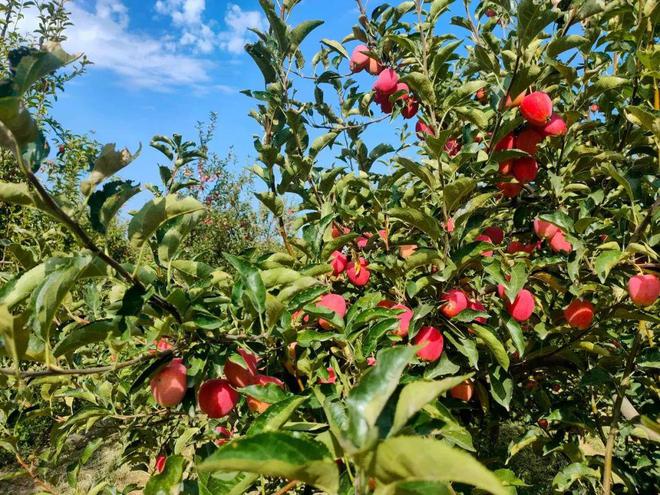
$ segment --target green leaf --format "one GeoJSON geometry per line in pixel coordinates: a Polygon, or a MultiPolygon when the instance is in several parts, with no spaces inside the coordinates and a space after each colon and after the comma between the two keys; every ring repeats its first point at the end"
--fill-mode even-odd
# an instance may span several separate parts
{"type": "Polygon", "coordinates": [[[489,375],[490,377],[490,385],[491,395],[495,401],[501,405],[506,409],[509,410],[509,405],[513,396],[513,381],[510,376],[506,373],[504,369],[500,367],[496,367],[490,371],[489,375]]]}
{"type": "Polygon", "coordinates": [[[570,35],[552,40],[548,45],[546,53],[549,57],[553,58],[567,50],[580,47],[584,44],[588,43],[588,40],[582,36],[578,35],[570,35]]]}
{"type": "Polygon", "coordinates": [[[43,77],[72,62],[79,58],[79,55],[71,55],[65,52],[61,47],[59,43],[51,42],[46,42],[42,50],[34,52],[21,58],[21,60],[16,69],[14,81],[20,94],[24,93],[36,82],[43,77]]]}
{"type": "Polygon", "coordinates": [[[321,43],[342,56],[347,59],[350,58],[348,53],[341,43],[334,40],[326,39],[325,38],[321,40],[321,43]]]}
{"type": "Polygon", "coordinates": [[[511,337],[513,343],[515,347],[518,352],[520,357],[524,356],[526,344],[522,329],[519,323],[511,317],[508,317],[505,322],[505,325],[511,337]]]}
{"type": "Polygon", "coordinates": [[[454,495],[455,493],[444,483],[429,481],[404,481],[395,483],[387,485],[381,485],[377,486],[374,495],[454,495]]]}
{"type": "Polygon", "coordinates": [[[292,396],[281,401],[270,405],[268,409],[254,420],[247,431],[247,436],[252,436],[258,433],[270,431],[277,431],[286,423],[293,414],[308,398],[306,397],[292,396]]]}
{"type": "Polygon", "coordinates": [[[393,348],[382,350],[377,356],[376,365],[365,373],[357,386],[350,391],[346,401],[349,420],[349,432],[354,445],[361,448],[370,436],[370,431],[375,425],[378,418],[390,397],[397,387],[403,371],[415,354],[416,348],[412,346],[398,346],[393,348]]]}
{"type": "Polygon", "coordinates": [[[266,85],[270,84],[276,81],[276,72],[274,66],[274,58],[271,52],[265,47],[261,41],[251,44],[249,43],[245,45],[246,52],[250,55],[257,65],[262,73],[266,85]]]}
{"type": "Polygon", "coordinates": [[[140,248],[143,244],[147,242],[156,231],[164,222],[182,215],[193,213],[204,209],[203,205],[198,201],[192,197],[188,197],[180,199],[175,195],[169,195],[167,196],[153,199],[144,205],[133,217],[129,223],[128,228],[128,237],[131,244],[134,248],[140,248]]]}
{"type": "Polygon", "coordinates": [[[508,369],[510,363],[508,354],[502,343],[501,343],[496,335],[488,329],[478,324],[473,324],[471,327],[478,337],[483,341],[495,358],[498,363],[506,370],[508,369]]]}
{"type": "Polygon", "coordinates": [[[108,319],[103,320],[98,320],[75,328],[68,333],[57,345],[54,350],[54,355],[57,357],[70,353],[83,346],[103,341],[116,329],[117,324],[114,320],[108,319]]]}
{"type": "Polygon", "coordinates": [[[494,495],[509,495],[496,476],[470,455],[458,449],[453,448],[441,441],[428,438],[401,436],[387,439],[378,444],[375,450],[370,451],[360,457],[359,462],[362,468],[381,483],[389,484],[402,481],[451,482],[463,483],[480,488],[494,495]]]}
{"type": "Polygon", "coordinates": [[[547,25],[554,20],[555,15],[550,9],[548,4],[538,4],[533,0],[522,0],[518,6],[517,27],[518,35],[520,39],[521,46],[526,47],[540,34],[547,25]]]}
{"type": "Polygon", "coordinates": [[[133,185],[132,181],[123,181],[119,180],[106,183],[102,190],[96,191],[91,195],[88,202],[89,206],[89,215],[91,224],[93,229],[100,233],[105,233],[108,226],[118,211],[126,202],[140,191],[140,187],[133,185]]]}
{"type": "Polygon", "coordinates": [[[290,53],[295,53],[302,42],[312,31],[323,24],[325,22],[321,20],[309,20],[301,23],[292,30],[289,36],[290,44],[290,53]]]}
{"type": "Polygon", "coordinates": [[[594,269],[601,283],[605,283],[610,271],[614,268],[623,257],[623,253],[619,250],[606,250],[600,253],[594,260],[594,269]]]}
{"type": "Polygon", "coordinates": [[[74,286],[82,273],[92,262],[92,257],[88,256],[78,256],[80,257],[63,258],[61,264],[55,267],[35,289],[30,303],[31,315],[31,326],[34,332],[48,342],[53,321],[64,298],[74,286]]]}
{"type": "Polygon", "coordinates": [[[144,495],[175,495],[180,493],[180,485],[183,474],[184,458],[179,455],[175,455],[167,457],[165,466],[163,472],[158,474],[154,474],[149,480],[145,486],[144,491],[144,495]]]}
{"type": "Polygon", "coordinates": [[[462,40],[458,40],[445,44],[438,48],[434,56],[433,61],[433,66],[436,71],[444,64],[458,47],[462,44],[462,40]]]}
{"type": "Polygon", "coordinates": [[[413,161],[405,157],[397,156],[394,159],[394,161],[403,167],[407,171],[411,174],[417,177],[425,183],[429,188],[434,189],[437,182],[435,178],[431,172],[425,167],[419,165],[413,161]]]}
{"type": "Polygon", "coordinates": [[[449,6],[454,0],[433,0],[433,4],[432,2],[429,13],[429,20],[432,21],[447,10],[449,6]]]}
{"type": "Polygon", "coordinates": [[[316,157],[320,151],[329,145],[334,142],[338,134],[337,132],[332,131],[318,137],[312,142],[309,153],[312,158],[316,157]]]}
{"type": "Polygon", "coordinates": [[[388,211],[388,215],[393,218],[398,219],[413,226],[427,234],[432,240],[437,241],[441,235],[441,228],[439,223],[436,219],[421,211],[411,208],[394,207],[388,211]]]}
{"type": "Polygon", "coordinates": [[[618,76],[604,76],[599,78],[596,82],[588,87],[587,88],[583,95],[583,99],[590,101],[606,91],[617,89],[629,83],[629,80],[618,76]]]}
{"type": "Polygon", "coordinates": [[[81,192],[86,196],[90,194],[97,185],[107,178],[115,174],[133,161],[140,154],[141,146],[135,154],[131,154],[127,149],[116,151],[114,142],[104,146],[95,162],[89,177],[81,182],[81,192]]]}
{"type": "Polygon", "coordinates": [[[264,283],[258,270],[251,264],[241,258],[226,253],[222,253],[228,262],[236,269],[243,282],[244,287],[248,292],[248,296],[255,308],[260,313],[264,313],[266,306],[266,291],[264,283]]]}
{"type": "Polygon", "coordinates": [[[511,441],[508,447],[508,452],[507,465],[513,456],[514,456],[523,449],[528,446],[536,442],[540,438],[542,438],[542,432],[537,428],[532,428],[525,433],[521,438],[511,441]]]}
{"type": "Polygon", "coordinates": [[[300,481],[314,486],[331,494],[337,494],[339,486],[339,474],[335,463],[326,447],[321,443],[301,437],[297,437],[281,432],[266,432],[234,440],[220,448],[197,467],[200,472],[225,471],[243,471],[300,481]]]}
{"type": "Polygon", "coordinates": [[[184,214],[174,219],[170,222],[172,225],[165,233],[159,243],[158,248],[158,258],[161,264],[165,265],[174,259],[183,241],[193,230],[207,213],[203,210],[198,210],[191,213],[184,214]]]}
{"type": "Polygon", "coordinates": [[[476,186],[476,180],[464,177],[463,177],[445,186],[443,199],[445,203],[448,213],[452,212],[456,207],[460,206],[461,201],[469,196],[476,186]]]}
{"type": "Polygon", "coordinates": [[[39,209],[53,216],[53,213],[49,207],[35,194],[31,191],[28,185],[24,183],[16,183],[0,182],[0,201],[10,204],[15,205],[31,207],[39,209]]]}
{"type": "Polygon", "coordinates": [[[411,72],[402,78],[402,81],[408,84],[411,90],[423,101],[428,104],[432,104],[435,100],[435,93],[432,82],[423,74],[418,72],[411,72]]]}
{"type": "Polygon", "coordinates": [[[562,493],[566,493],[574,483],[576,481],[583,478],[591,478],[597,481],[600,477],[600,471],[589,467],[585,464],[577,462],[564,467],[554,478],[552,482],[553,488],[562,493]]]}
{"type": "Polygon", "coordinates": [[[393,435],[400,431],[410,419],[428,403],[432,401],[443,393],[462,383],[473,374],[467,374],[465,375],[447,378],[437,381],[418,381],[412,382],[404,386],[399,396],[394,417],[393,423],[390,429],[389,436],[393,435]]]}

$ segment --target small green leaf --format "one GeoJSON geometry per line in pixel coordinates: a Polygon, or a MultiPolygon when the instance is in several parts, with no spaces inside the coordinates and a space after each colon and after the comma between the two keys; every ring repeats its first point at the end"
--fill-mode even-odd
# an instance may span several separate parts
{"type": "Polygon", "coordinates": [[[243,471],[300,481],[314,486],[331,494],[337,494],[339,485],[339,474],[337,468],[326,447],[321,443],[301,437],[296,437],[282,432],[266,432],[234,440],[220,448],[206,459],[197,468],[202,472],[225,471],[243,471]]]}
{"type": "Polygon", "coordinates": [[[154,474],[149,480],[145,486],[144,491],[144,495],[175,495],[180,493],[180,485],[183,474],[184,458],[179,455],[175,455],[167,457],[165,466],[163,472],[158,474],[154,474]]]}
{"type": "Polygon", "coordinates": [[[476,180],[464,177],[463,177],[445,186],[443,199],[445,203],[448,212],[451,213],[456,208],[461,205],[461,201],[469,196],[476,186],[476,180]]]}
{"type": "Polygon", "coordinates": [[[599,278],[600,282],[604,283],[612,269],[616,266],[623,256],[622,252],[618,250],[606,250],[602,252],[595,258],[594,263],[595,272],[599,278]]]}
{"type": "Polygon", "coordinates": [[[421,211],[411,208],[394,207],[388,211],[388,215],[393,218],[397,219],[409,224],[426,233],[432,240],[436,241],[440,238],[442,231],[439,223],[436,219],[421,211]]]}
{"type": "Polygon", "coordinates": [[[473,324],[471,327],[478,337],[483,341],[495,358],[498,363],[506,370],[508,369],[510,363],[508,355],[503,345],[492,331],[478,324],[473,324]]]}

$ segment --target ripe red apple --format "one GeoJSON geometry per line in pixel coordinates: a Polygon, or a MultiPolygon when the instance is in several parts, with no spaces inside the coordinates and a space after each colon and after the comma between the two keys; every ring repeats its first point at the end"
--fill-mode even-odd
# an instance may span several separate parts
{"type": "Polygon", "coordinates": [[[595,104],[592,104],[590,107],[591,112],[595,113],[599,111],[599,105],[595,104]]]}
{"type": "Polygon", "coordinates": [[[475,97],[476,97],[477,101],[478,101],[483,104],[487,103],[488,97],[487,90],[484,88],[480,88],[476,93],[475,97]]]}
{"type": "Polygon", "coordinates": [[[421,120],[418,120],[415,127],[416,134],[418,138],[423,139],[424,139],[425,134],[426,135],[434,136],[434,132],[432,128],[421,120]]]}
{"type": "Polygon", "coordinates": [[[371,356],[370,356],[366,358],[367,365],[370,366],[375,366],[376,362],[376,361],[375,357],[371,356]]]}
{"type": "MultiPolygon", "coordinates": [[[[322,296],[316,306],[319,307],[323,307],[335,312],[339,318],[343,318],[346,313],[347,307],[344,297],[338,294],[329,293],[322,296]]],[[[322,318],[319,318],[319,326],[325,330],[330,330],[331,326],[329,322],[322,318]]]]}
{"type": "Polygon", "coordinates": [[[330,264],[333,270],[333,275],[337,276],[342,273],[345,269],[348,262],[348,257],[340,251],[334,251],[331,255],[331,260],[330,264]]]}
{"type": "Polygon", "coordinates": [[[461,145],[455,138],[451,138],[446,141],[446,142],[444,146],[444,150],[447,152],[450,157],[453,157],[458,154],[458,153],[461,149],[461,145]]]}
{"type": "Polygon", "coordinates": [[[551,239],[559,231],[559,227],[549,222],[536,218],[533,223],[533,227],[536,234],[540,239],[551,239]]]}
{"type": "Polygon", "coordinates": [[[450,391],[450,396],[455,399],[461,400],[466,402],[470,401],[473,395],[474,391],[474,385],[471,381],[467,380],[466,381],[454,387],[450,391]]]}
{"type": "Polygon", "coordinates": [[[511,169],[512,174],[517,181],[522,184],[528,183],[534,181],[538,173],[538,165],[535,159],[530,157],[525,157],[514,160],[511,169]]]}
{"type": "Polygon", "coordinates": [[[468,307],[468,299],[465,293],[459,289],[452,289],[441,296],[441,301],[446,301],[441,307],[441,312],[448,318],[452,318],[468,307]]]}
{"type": "Polygon", "coordinates": [[[495,10],[491,8],[488,8],[485,13],[486,16],[490,18],[494,17],[496,14],[495,10]]]}
{"type": "Polygon", "coordinates": [[[176,358],[171,361],[154,375],[150,382],[150,386],[153,397],[158,404],[164,407],[173,407],[179,404],[184,398],[187,388],[187,378],[186,374],[187,370],[181,358],[176,358]]]}
{"type": "Polygon", "coordinates": [[[507,94],[504,104],[504,108],[508,109],[520,106],[523,100],[526,95],[526,90],[523,90],[520,94],[519,93],[513,101],[512,100],[509,94],[507,94]]]}
{"type": "Polygon", "coordinates": [[[491,226],[484,229],[483,233],[490,238],[493,243],[498,245],[501,244],[504,238],[504,231],[499,227],[495,226],[491,226]]]}
{"type": "Polygon", "coordinates": [[[550,240],[550,248],[555,252],[563,252],[569,254],[573,249],[572,244],[568,241],[566,239],[563,232],[559,229],[550,240]]]}
{"type": "Polygon", "coordinates": [[[525,244],[519,241],[512,241],[507,247],[507,253],[514,254],[519,252],[523,252],[529,254],[530,254],[538,247],[538,243],[533,242],[525,244]]]}
{"type": "Polygon", "coordinates": [[[397,85],[399,81],[398,74],[392,68],[388,68],[381,71],[373,87],[375,91],[380,93],[385,96],[389,96],[396,92],[397,85]]]}
{"type": "Polygon", "coordinates": [[[164,469],[166,464],[167,458],[166,456],[161,454],[157,456],[155,463],[155,471],[158,473],[162,473],[164,469]]]}
{"type": "Polygon", "coordinates": [[[400,322],[400,327],[392,333],[399,336],[404,337],[408,335],[409,328],[413,315],[413,311],[409,308],[402,304],[398,304],[393,301],[383,300],[376,305],[376,306],[390,309],[394,309],[403,310],[403,312],[395,316],[400,322]]]}
{"type": "Polygon", "coordinates": [[[365,68],[367,72],[371,75],[379,75],[383,70],[384,69],[380,61],[374,58],[369,58],[369,61],[365,68]]]}
{"type": "Polygon", "coordinates": [[[368,245],[369,239],[374,235],[366,231],[366,233],[364,233],[360,236],[356,238],[356,245],[359,249],[363,249],[368,245]]]}
{"type": "Polygon", "coordinates": [[[401,111],[401,115],[406,119],[410,119],[414,117],[417,113],[419,108],[419,104],[417,100],[412,97],[406,98],[405,104],[401,111]]]}
{"type": "Polygon", "coordinates": [[[445,227],[446,232],[451,233],[454,231],[455,227],[455,222],[453,218],[449,218],[447,221],[446,225],[443,225],[444,229],[445,227]]]}
{"type": "Polygon", "coordinates": [[[515,137],[515,148],[524,151],[530,155],[536,155],[538,144],[542,142],[545,136],[536,130],[530,127],[526,127],[515,137]]]}
{"type": "Polygon", "coordinates": [[[318,383],[323,384],[332,384],[336,383],[337,377],[335,372],[333,368],[328,366],[327,370],[328,374],[328,378],[320,378],[319,376],[318,383]]]}
{"type": "Polygon", "coordinates": [[[341,227],[335,223],[333,223],[332,226],[332,230],[331,234],[333,238],[337,238],[343,235],[349,234],[352,231],[347,227],[341,227]]]}
{"type": "MultiPolygon", "coordinates": [[[[488,236],[484,234],[481,234],[474,239],[477,241],[492,244],[492,239],[488,236]]],[[[493,255],[493,251],[491,250],[481,251],[481,255],[487,257],[492,257],[493,255]]]]}
{"type": "Polygon", "coordinates": [[[213,379],[205,381],[200,387],[198,394],[198,403],[201,410],[211,418],[221,418],[227,416],[235,407],[239,399],[239,395],[231,386],[229,381],[222,379],[213,379]]]}
{"type": "Polygon", "coordinates": [[[501,182],[496,184],[496,187],[501,191],[502,195],[506,198],[512,198],[517,196],[522,190],[523,184],[516,182],[501,182]]]}
{"type": "Polygon", "coordinates": [[[253,383],[257,370],[257,363],[258,359],[256,355],[250,353],[242,349],[237,350],[244,362],[246,367],[232,360],[232,357],[228,358],[224,365],[223,371],[226,378],[232,385],[239,388],[248,386],[253,383]]]}
{"type": "Polygon", "coordinates": [[[368,65],[370,57],[365,53],[369,51],[368,46],[361,44],[355,47],[351,55],[349,65],[352,73],[354,73],[362,71],[368,65]]]}
{"type": "Polygon", "coordinates": [[[504,299],[505,306],[508,312],[516,321],[521,322],[528,320],[534,312],[535,302],[533,295],[528,289],[521,289],[516,296],[513,302],[510,302],[504,291],[504,287],[500,284],[498,287],[498,292],[500,292],[500,296],[504,299]]]}
{"type": "MultiPolygon", "coordinates": [[[[485,306],[480,302],[476,300],[469,301],[468,308],[469,309],[480,312],[485,312],[486,310],[485,306]]],[[[485,323],[487,319],[486,317],[475,317],[474,321],[481,324],[485,323]]]]}
{"type": "Polygon", "coordinates": [[[416,244],[407,244],[399,246],[399,253],[400,257],[405,259],[414,254],[418,247],[416,244]]]}
{"type": "Polygon", "coordinates": [[[370,272],[368,268],[368,262],[364,258],[360,257],[358,263],[356,263],[353,261],[349,262],[346,269],[346,273],[349,280],[352,284],[358,287],[364,286],[368,283],[370,276],[370,272]]]}
{"type": "MultiPolygon", "coordinates": [[[[250,411],[260,414],[267,410],[270,404],[259,400],[253,397],[248,396],[246,401],[250,411]]],[[[270,383],[274,384],[284,390],[284,384],[282,381],[275,377],[264,375],[257,375],[256,379],[254,384],[258,386],[265,386],[270,383]]]]}
{"type": "Polygon", "coordinates": [[[219,434],[220,438],[216,439],[214,442],[217,446],[221,446],[227,443],[231,437],[232,433],[229,429],[223,426],[215,426],[215,432],[219,434]]]}
{"type": "Polygon", "coordinates": [[[552,114],[550,119],[543,129],[543,133],[547,136],[558,136],[565,135],[567,131],[567,126],[564,120],[560,116],[556,114],[552,114]]]}
{"type": "Polygon", "coordinates": [[[520,105],[520,110],[523,117],[532,125],[543,127],[548,123],[553,112],[553,108],[552,101],[546,93],[540,91],[536,91],[524,97],[520,105]]]}
{"type": "Polygon", "coordinates": [[[628,282],[628,291],[631,299],[636,306],[649,306],[653,304],[660,295],[660,280],[655,274],[648,274],[644,275],[640,274],[630,278],[628,282]]]}
{"type": "Polygon", "coordinates": [[[157,350],[163,352],[161,351],[165,351],[173,349],[173,347],[166,338],[160,338],[155,342],[157,350]]]}
{"type": "Polygon", "coordinates": [[[444,338],[441,332],[437,329],[431,326],[426,326],[421,328],[412,341],[416,345],[424,345],[416,353],[421,360],[433,362],[438,360],[441,356],[444,346],[444,338]]]}
{"type": "MultiPolygon", "coordinates": [[[[500,140],[494,147],[494,151],[503,151],[512,149],[515,142],[514,133],[509,133],[500,140]]],[[[499,172],[504,175],[509,175],[511,170],[512,160],[511,159],[499,162],[499,172]]]]}
{"type": "Polygon", "coordinates": [[[590,302],[579,299],[574,299],[564,310],[564,315],[569,325],[574,328],[584,330],[590,327],[594,316],[594,307],[590,302]]]}

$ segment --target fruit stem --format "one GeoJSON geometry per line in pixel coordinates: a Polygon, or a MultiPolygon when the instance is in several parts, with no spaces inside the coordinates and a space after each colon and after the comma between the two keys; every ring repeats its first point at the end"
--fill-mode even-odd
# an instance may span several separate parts
{"type": "Polygon", "coordinates": [[[612,418],[608,435],[605,453],[603,471],[603,488],[602,495],[611,495],[612,470],[612,465],[615,442],[618,431],[618,424],[621,413],[621,409],[625,394],[630,382],[630,377],[634,370],[636,357],[640,349],[642,341],[641,335],[646,331],[646,322],[640,319],[639,324],[639,330],[635,335],[632,347],[627,358],[624,373],[619,384],[617,396],[613,408],[612,418]]]}

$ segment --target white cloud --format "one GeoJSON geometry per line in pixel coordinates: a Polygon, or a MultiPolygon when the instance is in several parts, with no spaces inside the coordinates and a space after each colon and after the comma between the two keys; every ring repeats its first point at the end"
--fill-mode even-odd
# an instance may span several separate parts
{"type": "Polygon", "coordinates": [[[229,4],[227,10],[224,21],[229,30],[220,33],[219,36],[221,48],[235,54],[242,53],[244,45],[248,40],[249,28],[254,28],[264,30],[266,29],[266,21],[262,14],[258,11],[243,11],[237,4],[229,4]]]}
{"type": "MultiPolygon", "coordinates": [[[[187,86],[199,91],[204,86],[212,83],[209,73],[211,65],[209,61],[180,52],[176,43],[170,38],[159,38],[134,32],[129,29],[129,12],[125,4],[120,0],[96,0],[93,8],[85,8],[80,0],[67,4],[73,25],[66,31],[67,39],[63,44],[67,52],[84,53],[94,64],[94,68],[111,71],[119,75],[125,83],[136,88],[158,91],[170,91],[176,87],[187,86]]],[[[21,28],[26,31],[33,28],[36,23],[36,12],[32,9],[25,11],[26,15],[21,28]]]]}
{"type": "Polygon", "coordinates": [[[224,19],[225,29],[215,32],[216,23],[204,21],[204,13],[206,5],[205,0],[156,0],[155,9],[157,13],[170,17],[174,26],[180,29],[181,33],[179,43],[183,47],[190,48],[201,53],[210,53],[217,48],[235,54],[243,54],[243,47],[248,40],[249,34],[248,28],[266,29],[265,17],[258,11],[245,11],[237,4],[228,4],[224,19]]]}

